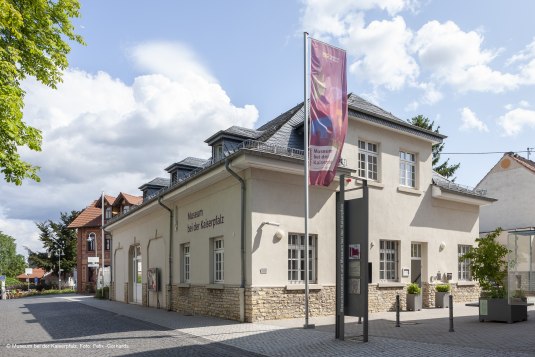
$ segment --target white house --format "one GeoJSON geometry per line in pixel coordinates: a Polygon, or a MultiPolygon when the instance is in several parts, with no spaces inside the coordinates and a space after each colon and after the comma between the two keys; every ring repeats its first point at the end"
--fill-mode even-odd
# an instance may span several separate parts
{"type": "MultiPolygon", "coordinates": [[[[217,316],[243,321],[303,316],[304,266],[303,108],[302,103],[255,130],[235,127],[212,134],[205,142],[212,147],[212,157],[207,160],[187,158],[168,167],[172,184],[146,200],[142,205],[112,220],[105,228],[113,237],[113,256],[112,297],[117,300],[197,314],[217,316]]],[[[351,93],[349,97],[349,126],[339,170],[361,178],[344,183],[348,189],[362,184],[364,178],[370,187],[369,222],[369,261],[372,266],[369,301],[370,312],[392,309],[397,292],[404,296],[404,290],[411,281],[420,282],[424,291],[424,305],[433,305],[435,284],[440,281],[451,281],[456,301],[471,301],[478,297],[478,287],[472,280],[466,263],[457,258],[472,245],[479,232],[479,207],[495,201],[478,191],[449,182],[432,171],[432,145],[441,142],[445,136],[413,126],[351,93]]],[[[312,316],[334,314],[335,278],[336,193],[340,183],[336,179],[330,187],[310,187],[309,253],[310,259],[310,312],[312,316]]],[[[355,193],[348,192],[347,199],[354,197],[355,193]]]]}
{"type": "Polygon", "coordinates": [[[491,196],[499,199],[495,204],[481,208],[480,231],[482,235],[498,228],[504,229],[499,239],[501,243],[508,246],[512,254],[510,259],[515,262],[515,266],[509,265],[509,293],[513,295],[516,290],[522,290],[535,296],[535,162],[513,153],[506,153],[492,168],[478,184],[476,188],[484,190],[491,196]]]}

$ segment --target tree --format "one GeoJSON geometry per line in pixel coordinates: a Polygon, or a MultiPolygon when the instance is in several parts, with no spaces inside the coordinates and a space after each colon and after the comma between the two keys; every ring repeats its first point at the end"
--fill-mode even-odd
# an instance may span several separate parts
{"type": "Polygon", "coordinates": [[[40,151],[42,136],[39,130],[24,123],[22,110],[25,92],[21,88],[21,82],[28,76],[33,77],[42,83],[52,88],[56,88],[57,83],[61,81],[62,71],[68,67],[67,55],[70,51],[69,45],[65,42],[64,38],[84,44],[82,37],[74,33],[74,28],[70,20],[79,17],[79,0],[0,0],[0,170],[4,175],[5,181],[21,185],[24,178],[30,178],[36,181],[40,180],[37,174],[38,167],[22,160],[17,149],[25,146],[34,151],[40,151]]]}
{"type": "Polygon", "coordinates": [[[0,231],[0,274],[5,275],[8,277],[15,277],[20,274],[24,273],[24,271],[26,264],[23,256],[19,254],[16,254],[16,246],[15,239],[9,235],[5,234],[0,231]]]}
{"type": "Polygon", "coordinates": [[[509,251],[505,246],[496,241],[502,231],[500,227],[494,231],[481,238],[476,239],[478,246],[469,250],[468,253],[464,254],[460,259],[465,260],[469,260],[470,269],[473,276],[479,282],[482,289],[482,296],[493,298],[504,298],[506,294],[505,279],[507,275],[507,264],[506,257],[509,251]]]}
{"type": "MultiPolygon", "coordinates": [[[[443,141],[442,143],[436,144],[432,146],[432,153],[433,157],[432,164],[433,170],[448,179],[452,177],[460,166],[460,163],[449,165],[449,159],[439,165],[440,157],[441,153],[444,148],[445,143],[443,141]]],[[[434,122],[430,122],[429,118],[425,117],[423,115],[419,115],[407,121],[411,124],[427,130],[439,133],[440,125],[435,130],[434,126],[434,122]]],[[[455,182],[455,177],[450,180],[455,182]]]]}
{"type": "Polygon", "coordinates": [[[61,258],[61,268],[65,273],[71,273],[76,266],[76,248],[77,240],[75,231],[66,227],[77,217],[80,212],[76,211],[72,211],[69,213],[60,213],[60,222],[54,222],[50,220],[42,222],[36,224],[40,232],[39,238],[45,248],[45,252],[34,252],[27,248],[28,252],[28,263],[32,266],[44,268],[45,270],[57,273],[59,268],[59,259],[61,258]],[[61,251],[61,257],[59,256],[61,251]]]}

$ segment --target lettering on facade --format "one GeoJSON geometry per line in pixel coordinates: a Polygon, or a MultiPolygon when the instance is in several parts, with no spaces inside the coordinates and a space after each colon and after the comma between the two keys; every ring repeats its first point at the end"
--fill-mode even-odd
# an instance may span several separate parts
{"type": "Polygon", "coordinates": [[[190,220],[204,216],[203,215],[203,211],[201,208],[200,210],[193,212],[188,212],[188,220],[190,220]]]}
{"type": "MultiPolygon", "coordinates": [[[[204,229],[210,228],[214,229],[218,225],[224,224],[224,216],[220,214],[213,218],[207,219],[201,219],[199,223],[199,221],[195,221],[187,225],[187,231],[188,233],[204,229]]],[[[192,220],[198,218],[203,217],[204,213],[202,209],[194,212],[188,212],[188,220],[192,220]]]]}

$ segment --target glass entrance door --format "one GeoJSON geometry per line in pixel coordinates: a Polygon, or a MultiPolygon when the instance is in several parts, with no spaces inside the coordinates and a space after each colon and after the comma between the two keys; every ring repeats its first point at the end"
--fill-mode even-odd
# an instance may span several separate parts
{"type": "Polygon", "coordinates": [[[133,303],[141,303],[142,299],[142,262],[141,249],[139,245],[134,247],[134,253],[132,265],[133,269],[132,270],[133,276],[132,274],[133,288],[133,303]]]}

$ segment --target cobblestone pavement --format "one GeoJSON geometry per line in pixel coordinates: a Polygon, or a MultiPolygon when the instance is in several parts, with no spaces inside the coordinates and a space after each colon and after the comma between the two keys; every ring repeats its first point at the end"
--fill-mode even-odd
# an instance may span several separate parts
{"type": "MultiPolygon", "coordinates": [[[[334,317],[312,317],[309,322],[317,325],[315,329],[302,329],[303,319],[295,319],[249,323],[243,323],[201,316],[185,316],[174,312],[76,295],[54,298],[72,302],[81,311],[89,310],[82,318],[88,318],[88,312],[105,311],[114,314],[111,320],[122,319],[127,322],[128,330],[118,332],[110,337],[110,341],[124,339],[131,347],[128,351],[106,350],[103,355],[144,354],[152,352],[156,355],[198,355],[194,352],[204,352],[197,346],[220,347],[222,355],[250,355],[259,354],[271,356],[488,356],[535,356],[535,309],[530,307],[528,321],[514,324],[478,322],[477,308],[460,305],[454,305],[454,332],[449,332],[448,309],[427,309],[417,312],[401,312],[402,327],[395,327],[395,312],[370,314],[369,343],[364,343],[350,337],[362,334],[362,325],[358,325],[355,318],[346,317],[346,341],[339,341],[334,338],[334,317]],[[124,333],[133,336],[125,338],[124,333]],[[192,348],[200,349],[192,352],[192,348]],[[140,336],[138,342],[135,336],[140,336]]],[[[0,336],[0,356],[7,355],[3,349],[7,340],[0,336]]],[[[34,318],[35,311],[28,309],[28,317],[42,324],[44,319],[34,318]]],[[[47,336],[38,336],[32,340],[44,341],[47,336]]],[[[92,321],[91,323],[109,324],[109,321],[92,321]]],[[[5,327],[0,327],[0,332],[4,337],[5,327]]],[[[85,337],[99,341],[94,335],[85,337]]],[[[55,336],[48,337],[48,341],[54,341],[55,336]]],[[[0,303],[0,313],[3,317],[3,309],[0,303]]],[[[18,334],[25,334],[22,329],[18,334]]],[[[213,352],[205,351],[206,355],[213,352]]]]}

